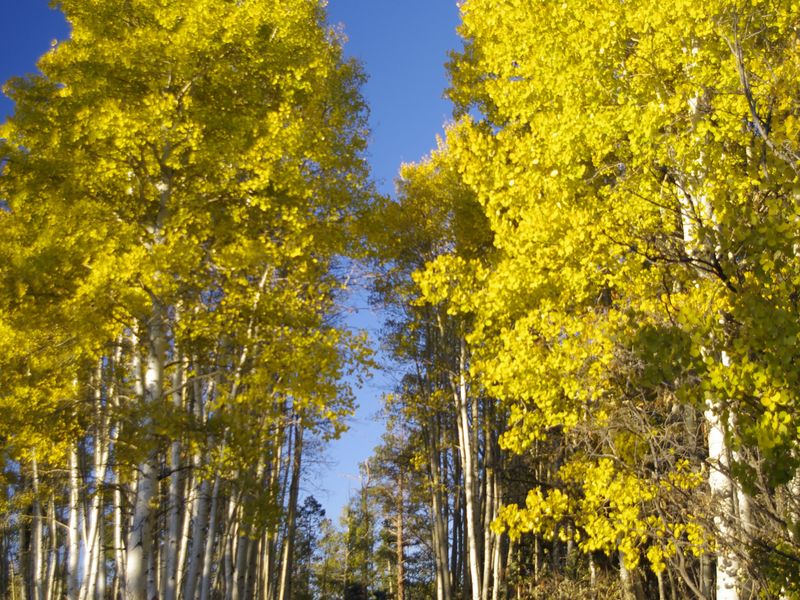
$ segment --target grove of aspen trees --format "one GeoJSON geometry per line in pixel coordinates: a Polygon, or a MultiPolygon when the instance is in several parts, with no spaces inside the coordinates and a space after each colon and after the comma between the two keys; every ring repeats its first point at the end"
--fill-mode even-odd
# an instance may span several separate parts
{"type": "Polygon", "coordinates": [[[72,33],[40,58],[37,74],[11,79],[3,89],[16,105],[0,134],[0,600],[699,600],[800,599],[800,5],[794,0],[462,0],[459,46],[447,63],[453,117],[427,157],[400,166],[394,195],[380,195],[369,173],[363,67],[344,55],[342,32],[329,24],[324,0],[57,0],[72,33]],[[396,388],[382,398],[385,430],[339,518],[302,490],[301,480],[334,437],[346,436],[357,384],[382,360],[396,388]],[[369,301],[384,316],[380,341],[369,340],[344,323],[352,270],[368,273],[369,301]]]}

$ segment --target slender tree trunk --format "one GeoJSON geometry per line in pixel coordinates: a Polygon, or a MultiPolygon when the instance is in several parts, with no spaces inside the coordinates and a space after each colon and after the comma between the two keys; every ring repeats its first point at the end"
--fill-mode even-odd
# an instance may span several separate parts
{"type": "Polygon", "coordinates": [[[68,459],[69,483],[68,536],[67,575],[67,600],[78,600],[79,584],[78,574],[80,545],[78,528],[79,482],[77,446],[73,443],[70,447],[68,459]]]}
{"type": "MultiPolygon", "coordinates": [[[[196,489],[193,502],[192,515],[193,520],[191,538],[188,545],[190,549],[188,555],[187,573],[183,583],[183,600],[193,600],[197,588],[197,584],[203,562],[204,545],[202,541],[205,528],[208,521],[208,499],[210,488],[208,481],[204,479],[199,484],[199,489],[196,489]]],[[[197,454],[194,460],[195,468],[200,468],[200,458],[197,454]]]]}
{"type": "MultiPolygon", "coordinates": [[[[179,583],[178,565],[181,525],[181,512],[183,501],[181,494],[181,443],[177,434],[171,445],[169,460],[170,477],[167,504],[167,520],[168,536],[165,551],[165,575],[163,600],[176,600],[179,583]]],[[[173,402],[176,413],[181,411],[183,403],[183,381],[182,358],[178,355],[173,381],[173,402]]]]}
{"type": "MultiPolygon", "coordinates": [[[[734,409],[730,408],[726,411],[720,399],[708,399],[704,413],[707,429],[708,461],[710,467],[709,484],[713,504],[714,520],[717,536],[716,577],[716,600],[739,600],[737,576],[740,566],[739,558],[730,545],[736,533],[743,530],[737,508],[737,496],[741,493],[739,485],[730,478],[730,450],[725,433],[727,423],[723,422],[723,415],[734,409]]],[[[702,247],[706,242],[697,238],[697,231],[702,217],[712,223],[716,222],[713,211],[707,200],[702,194],[686,193],[692,187],[689,182],[677,191],[681,210],[681,221],[686,255],[691,258],[702,252],[716,253],[716,249],[702,247]]],[[[723,351],[721,357],[722,366],[728,367],[730,362],[728,354],[723,351]]],[[[692,106],[695,113],[698,104],[695,100],[692,106]]]]}
{"type": "Polygon", "coordinates": [[[262,541],[261,572],[261,593],[260,600],[271,600],[274,596],[273,589],[271,565],[274,560],[273,556],[274,552],[273,547],[273,534],[268,528],[264,533],[262,541]]]}
{"type": "MultiPolygon", "coordinates": [[[[509,538],[508,542],[508,546],[506,556],[505,563],[507,567],[511,565],[513,561],[515,549],[515,545],[514,540],[509,538]]],[[[506,592],[504,598],[508,599],[510,596],[508,592],[508,576],[503,579],[505,580],[506,592]]]]}
{"type": "MultiPolygon", "coordinates": [[[[200,596],[199,600],[209,600],[212,580],[212,565],[215,541],[217,534],[217,519],[220,488],[220,476],[216,475],[211,495],[211,502],[209,523],[205,543],[200,591],[200,596]]],[[[186,600],[193,600],[187,596],[186,600]]]]}
{"type": "MultiPolygon", "coordinates": [[[[209,500],[212,493],[209,481],[205,478],[199,481],[199,474],[203,461],[201,451],[196,451],[193,456],[193,476],[197,481],[193,497],[191,513],[192,527],[191,540],[182,546],[187,549],[187,572],[183,585],[183,600],[193,600],[197,591],[200,574],[205,572],[205,563],[206,549],[209,537],[213,538],[215,532],[209,520],[209,500]]],[[[198,423],[206,423],[207,417],[203,392],[199,379],[194,379],[193,384],[194,404],[193,408],[194,416],[198,423]]],[[[213,377],[209,382],[207,393],[207,399],[215,399],[216,381],[213,377]]],[[[218,494],[218,482],[215,478],[213,494],[218,494]]],[[[208,445],[213,447],[213,439],[208,437],[208,445]]],[[[216,512],[216,504],[211,511],[216,512]]],[[[210,519],[215,520],[213,514],[210,519]]]]}
{"type": "MultiPolygon", "coordinates": [[[[195,475],[196,471],[193,471],[186,474],[182,487],[181,493],[184,500],[184,507],[182,512],[177,563],[176,584],[176,588],[178,595],[183,590],[184,578],[188,568],[187,561],[189,556],[191,539],[190,538],[191,527],[193,520],[198,518],[197,506],[198,502],[197,498],[199,491],[195,483],[195,475]]],[[[203,516],[204,522],[207,516],[203,516]]]]}
{"type": "Polygon", "coordinates": [[[294,544],[296,529],[296,516],[301,470],[301,462],[303,442],[303,429],[297,417],[294,427],[294,449],[292,459],[292,468],[287,511],[286,536],[285,534],[278,600],[291,600],[292,596],[291,581],[291,576],[293,572],[294,544]]]}
{"type": "Polygon", "coordinates": [[[455,491],[452,512],[453,530],[453,544],[451,552],[451,572],[454,579],[453,585],[454,593],[458,592],[463,596],[468,587],[467,562],[464,558],[465,521],[463,480],[460,455],[460,451],[453,451],[453,466],[452,480],[455,491]]]}
{"type": "Polygon", "coordinates": [[[113,531],[113,537],[115,564],[116,570],[115,577],[119,591],[119,595],[122,600],[127,599],[126,586],[126,568],[127,560],[124,542],[123,492],[122,488],[123,484],[120,478],[119,467],[114,470],[113,479],[114,486],[113,499],[113,516],[114,520],[113,531]]]}
{"type": "Polygon", "coordinates": [[[98,529],[97,533],[98,551],[98,562],[96,572],[96,583],[95,587],[96,593],[96,598],[99,600],[105,600],[106,596],[106,587],[107,581],[105,553],[105,536],[103,524],[101,519],[101,525],[98,529]]]}
{"type": "Polygon", "coordinates": [[[458,370],[458,384],[454,391],[458,414],[458,431],[464,477],[464,490],[466,521],[466,545],[468,561],[471,595],[472,600],[482,600],[481,579],[476,516],[477,504],[475,495],[476,491],[476,479],[475,448],[469,420],[471,404],[468,392],[466,379],[467,359],[466,343],[461,337],[458,370]]]}
{"type": "Polygon", "coordinates": [[[155,495],[157,480],[157,474],[155,466],[155,454],[151,453],[147,461],[141,464],[139,468],[133,518],[127,544],[126,584],[125,586],[128,600],[152,600],[147,597],[148,587],[153,586],[153,538],[150,502],[155,495]]]}
{"type": "MultiPolygon", "coordinates": [[[[147,572],[147,598],[150,599],[163,597],[163,590],[161,586],[163,570],[162,551],[162,546],[159,540],[160,535],[164,528],[162,514],[155,510],[151,510],[149,518],[150,522],[149,528],[152,536],[151,543],[152,550],[149,554],[149,558],[147,572]]],[[[155,496],[157,499],[160,492],[157,486],[155,496]]]]}
{"type": "Polygon", "coordinates": [[[16,600],[16,579],[13,566],[13,563],[9,563],[10,579],[10,588],[11,600],[16,600]]]}
{"type": "Polygon", "coordinates": [[[228,506],[226,512],[225,528],[221,543],[223,547],[222,565],[224,577],[221,583],[224,585],[224,598],[227,600],[233,600],[235,584],[234,575],[234,558],[236,555],[236,550],[239,532],[237,514],[239,508],[239,504],[235,493],[232,489],[228,499],[228,506]]]}
{"type": "MultiPolygon", "coordinates": [[[[4,529],[0,529],[0,594],[5,598],[10,595],[10,591],[9,587],[10,581],[10,554],[6,531],[4,529]]],[[[8,494],[6,490],[4,490],[4,496],[8,494]]]]}
{"type": "Polygon", "coordinates": [[[657,575],[658,591],[659,596],[659,600],[666,600],[666,596],[663,575],[663,571],[659,571],[656,575],[657,575]]]}
{"type": "Polygon", "coordinates": [[[633,576],[627,567],[624,553],[619,552],[619,573],[622,591],[623,600],[639,600],[636,593],[635,584],[633,580],[633,576]]]}
{"type": "Polygon", "coordinates": [[[43,534],[41,502],[39,496],[40,492],[39,485],[38,462],[35,454],[31,461],[32,477],[32,489],[33,493],[32,514],[31,560],[30,575],[32,595],[35,600],[44,600],[43,561],[43,534]]]}
{"type": "Polygon", "coordinates": [[[105,412],[103,408],[102,391],[102,361],[98,366],[95,377],[95,410],[94,455],[95,490],[89,506],[88,515],[89,523],[85,556],[85,574],[83,580],[82,595],[85,600],[93,600],[96,594],[103,551],[101,543],[101,530],[103,526],[103,497],[105,473],[107,469],[109,452],[105,412]]]}
{"type": "Polygon", "coordinates": [[[396,556],[397,568],[396,575],[397,583],[396,600],[405,600],[405,565],[404,542],[404,521],[405,501],[404,474],[401,468],[398,478],[397,503],[396,507],[397,513],[396,538],[396,556]]]}
{"type": "MultiPolygon", "coordinates": [[[[263,565],[263,576],[264,596],[265,600],[274,600],[277,593],[276,562],[277,556],[277,531],[267,531],[265,536],[263,565]]],[[[283,447],[284,429],[276,426],[273,441],[273,446],[275,453],[271,463],[271,468],[269,474],[269,488],[276,498],[280,495],[277,491],[280,485],[283,457],[283,447]]]]}
{"type": "MultiPolygon", "coordinates": [[[[132,521],[127,543],[126,590],[128,600],[151,600],[157,594],[154,536],[153,528],[154,510],[152,505],[157,493],[158,457],[155,447],[147,451],[145,459],[138,467],[137,481],[132,521]]],[[[154,309],[148,324],[147,358],[143,386],[139,385],[141,393],[140,397],[147,411],[153,411],[162,398],[163,390],[166,337],[163,320],[163,308],[154,300],[154,309]]],[[[143,426],[144,444],[153,445],[150,429],[152,416],[148,415],[143,426]]],[[[141,364],[134,364],[134,372],[140,382],[141,364]]],[[[138,349],[134,346],[135,363],[140,363],[138,349]]]]}
{"type": "Polygon", "coordinates": [[[699,585],[701,594],[704,599],[711,599],[713,595],[713,583],[715,563],[713,556],[705,554],[700,557],[700,562],[699,585]]]}
{"type": "Polygon", "coordinates": [[[252,600],[257,597],[258,589],[258,570],[261,553],[261,548],[260,544],[261,536],[256,539],[250,539],[248,546],[247,573],[243,596],[247,600],[252,600]]]}
{"type": "Polygon", "coordinates": [[[719,404],[709,402],[705,414],[708,430],[708,460],[711,467],[708,479],[715,512],[714,522],[718,537],[718,547],[716,561],[716,600],[739,600],[737,585],[737,574],[739,567],[739,561],[734,551],[725,546],[734,538],[735,532],[732,522],[735,517],[733,501],[734,494],[732,481],[729,476],[729,454],[723,426],[719,417],[719,404]]]}
{"type": "MultiPolygon", "coordinates": [[[[239,526],[236,537],[235,554],[232,556],[235,561],[233,575],[229,583],[231,584],[231,596],[232,600],[245,600],[244,594],[246,586],[247,570],[249,554],[248,551],[250,545],[250,541],[246,531],[239,526]]],[[[238,515],[238,520],[241,520],[241,508],[238,515]]]]}
{"type": "MultiPolygon", "coordinates": [[[[492,557],[492,570],[493,574],[492,587],[492,600],[499,600],[501,591],[505,586],[505,566],[503,563],[503,555],[502,551],[503,541],[503,534],[493,534],[492,557]]],[[[502,493],[500,484],[496,473],[492,476],[493,484],[493,500],[494,509],[492,515],[492,521],[497,517],[502,501],[502,493]]]]}
{"type": "Polygon", "coordinates": [[[442,496],[442,485],[440,463],[439,434],[439,416],[435,415],[429,428],[428,441],[428,449],[431,480],[432,533],[434,548],[434,556],[436,572],[437,600],[452,600],[452,588],[448,557],[448,545],[447,522],[444,514],[442,496]]]}
{"type": "Polygon", "coordinates": [[[502,536],[499,534],[495,534],[492,549],[492,572],[493,576],[492,581],[492,600],[499,600],[502,588],[504,587],[504,570],[502,562],[503,558],[502,551],[502,536]]]}
{"type": "MultiPolygon", "coordinates": [[[[489,582],[493,580],[494,552],[493,544],[495,540],[495,536],[491,529],[491,524],[495,517],[497,509],[496,504],[495,465],[495,449],[492,437],[493,433],[489,430],[492,420],[487,416],[484,423],[485,443],[484,478],[484,512],[482,522],[484,536],[483,543],[483,553],[482,600],[489,600],[489,582]]],[[[473,421],[473,428],[477,430],[477,422],[473,421]]]]}
{"type": "MultiPolygon", "coordinates": [[[[54,592],[56,583],[56,572],[58,560],[58,553],[59,549],[54,492],[51,492],[48,504],[48,535],[50,543],[50,549],[48,555],[46,580],[45,581],[45,597],[48,600],[55,598],[54,592]]],[[[0,552],[0,561],[3,558],[0,552]]]]}
{"type": "MultiPolygon", "coordinates": [[[[116,464],[111,470],[112,506],[113,523],[112,540],[114,552],[114,585],[112,591],[112,600],[125,600],[125,571],[126,559],[124,543],[123,494],[123,486],[120,475],[120,465],[116,464]]],[[[107,399],[114,409],[120,408],[119,379],[116,373],[122,362],[122,356],[124,341],[120,336],[117,342],[113,358],[109,366],[110,375],[107,399]]],[[[109,415],[107,423],[109,456],[117,446],[121,424],[112,422],[109,415]]]]}
{"type": "MultiPolygon", "coordinates": [[[[201,458],[199,450],[192,458],[192,468],[183,479],[181,494],[184,500],[178,557],[177,562],[176,587],[177,593],[182,591],[184,583],[184,576],[188,569],[187,561],[190,554],[190,532],[193,521],[199,517],[205,525],[207,515],[198,515],[201,487],[199,483],[199,469],[201,465],[201,458]]],[[[191,369],[188,357],[184,355],[181,362],[182,375],[181,377],[184,397],[183,406],[189,413],[194,415],[198,423],[204,423],[204,408],[202,400],[202,391],[198,377],[192,383],[190,387],[185,375],[191,369]]],[[[207,498],[208,491],[206,488],[205,493],[207,498]]]]}

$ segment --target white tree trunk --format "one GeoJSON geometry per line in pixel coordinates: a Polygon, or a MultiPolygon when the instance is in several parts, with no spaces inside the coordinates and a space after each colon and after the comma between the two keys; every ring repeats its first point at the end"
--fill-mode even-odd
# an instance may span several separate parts
{"type": "MultiPolygon", "coordinates": [[[[204,537],[204,530],[208,521],[208,499],[210,488],[208,481],[204,479],[199,483],[194,495],[191,512],[193,521],[191,538],[188,544],[189,548],[186,575],[183,582],[183,600],[193,600],[197,586],[198,579],[203,562],[204,545],[202,541],[204,537]]],[[[200,460],[198,455],[195,459],[196,468],[199,467],[200,460]]]]}
{"type": "Polygon", "coordinates": [[[39,497],[39,483],[38,464],[35,454],[31,461],[32,475],[32,484],[33,492],[31,545],[30,556],[31,560],[30,577],[31,588],[34,600],[44,600],[43,561],[43,535],[41,503],[39,497]]]}
{"type": "MultiPolygon", "coordinates": [[[[209,524],[205,542],[199,600],[209,600],[212,580],[212,568],[213,554],[217,532],[217,519],[220,483],[220,478],[218,474],[215,478],[211,496],[211,503],[209,524]]],[[[193,600],[188,597],[184,600],[193,600]]]]}
{"type": "MultiPolygon", "coordinates": [[[[45,588],[45,597],[50,600],[55,598],[55,590],[56,578],[55,578],[59,547],[58,541],[56,515],[54,494],[51,492],[48,504],[48,534],[50,542],[50,550],[48,554],[48,558],[45,588]]],[[[0,560],[4,560],[1,555],[0,560]]]]}
{"type": "Polygon", "coordinates": [[[294,541],[296,529],[296,515],[302,464],[303,432],[302,426],[297,418],[294,427],[294,447],[292,455],[291,479],[289,489],[289,495],[287,513],[286,534],[284,538],[283,556],[281,570],[278,600],[291,600],[292,595],[291,586],[291,577],[293,569],[294,547],[294,541]]]}
{"type": "MultiPolygon", "coordinates": [[[[485,474],[484,491],[484,512],[482,524],[484,533],[483,552],[483,583],[482,596],[483,600],[489,600],[490,587],[489,582],[494,579],[495,547],[496,536],[491,529],[491,524],[497,514],[497,490],[495,472],[495,449],[487,423],[485,431],[485,459],[484,470],[485,474]]],[[[473,428],[477,430],[477,423],[473,423],[473,428]]]]}
{"type": "Polygon", "coordinates": [[[141,464],[139,468],[134,506],[133,518],[127,542],[126,587],[127,599],[132,600],[150,600],[147,595],[153,576],[152,572],[153,540],[151,509],[150,504],[156,493],[157,479],[157,472],[153,463],[156,456],[150,455],[148,460],[141,464]]]}
{"type": "Polygon", "coordinates": [[[122,483],[118,468],[113,471],[113,482],[114,486],[113,499],[113,538],[115,565],[116,570],[115,577],[120,594],[123,599],[127,598],[126,588],[125,585],[127,580],[126,573],[126,566],[127,558],[123,539],[124,537],[124,519],[122,509],[123,498],[122,483]]]}
{"type": "Polygon", "coordinates": [[[79,584],[78,574],[80,545],[78,525],[79,483],[77,446],[72,444],[69,450],[68,462],[69,478],[69,501],[68,524],[68,544],[67,567],[67,600],[78,600],[79,584]]]}
{"type": "Polygon", "coordinates": [[[438,416],[435,416],[430,426],[428,450],[431,480],[432,535],[433,539],[436,576],[437,600],[452,600],[452,590],[448,556],[448,546],[449,540],[447,522],[443,512],[442,489],[442,482],[440,464],[439,435],[438,416]]]}
{"type": "Polygon", "coordinates": [[[478,547],[478,535],[476,523],[476,477],[475,454],[476,449],[473,445],[473,439],[469,421],[470,405],[466,380],[467,357],[466,342],[461,338],[460,343],[458,383],[454,391],[458,412],[458,429],[459,443],[464,474],[464,487],[466,522],[468,561],[472,600],[482,600],[481,578],[478,547]]]}
{"type": "MultiPolygon", "coordinates": [[[[501,589],[504,585],[504,575],[502,549],[502,534],[494,534],[494,539],[492,549],[492,570],[493,574],[492,595],[492,600],[500,600],[501,589]]],[[[493,476],[493,490],[494,501],[493,503],[494,509],[490,523],[497,517],[502,501],[501,487],[496,476],[493,476]]]]}
{"type": "Polygon", "coordinates": [[[398,480],[398,495],[396,508],[397,512],[396,546],[397,578],[397,591],[396,596],[397,600],[405,600],[405,567],[404,540],[404,516],[405,506],[404,479],[405,473],[400,468],[398,480]]]}
{"type": "MultiPolygon", "coordinates": [[[[712,508],[717,540],[716,571],[716,600],[739,600],[738,581],[740,565],[739,559],[731,544],[737,533],[744,531],[737,505],[741,505],[749,514],[749,504],[741,487],[730,478],[730,464],[731,452],[726,439],[725,430],[728,423],[723,422],[723,403],[718,399],[707,399],[704,414],[707,430],[708,461],[710,470],[708,479],[712,500],[712,508]]],[[[677,191],[681,207],[681,214],[685,251],[688,257],[693,258],[699,253],[717,251],[705,241],[697,239],[696,233],[702,219],[715,223],[712,208],[702,194],[689,193],[692,187],[688,182],[677,191]]],[[[724,367],[730,367],[730,357],[724,350],[721,354],[721,361],[724,367]]],[[[728,413],[730,422],[736,419],[730,407],[728,413]]],[[[696,113],[697,100],[689,104],[696,113]]]]}
{"type": "Polygon", "coordinates": [[[734,521],[735,517],[733,498],[734,494],[732,481],[729,476],[729,456],[724,429],[719,416],[720,410],[719,403],[708,401],[705,414],[708,430],[708,447],[710,470],[708,480],[715,511],[714,522],[717,533],[718,545],[716,560],[716,600],[738,600],[737,575],[740,566],[738,557],[727,545],[735,535],[734,521]]]}
{"type": "Polygon", "coordinates": [[[102,364],[97,369],[95,391],[94,471],[95,475],[95,490],[87,515],[89,523],[85,553],[85,571],[81,595],[84,600],[93,600],[95,596],[103,550],[100,542],[103,517],[102,513],[103,503],[103,488],[109,453],[108,442],[106,438],[106,420],[102,406],[102,364]]]}
{"type": "Polygon", "coordinates": [[[641,596],[636,582],[634,578],[634,574],[630,572],[627,566],[624,552],[619,552],[619,571],[622,590],[622,594],[623,600],[638,600],[641,596]]]}
{"type": "MultiPolygon", "coordinates": [[[[225,591],[224,598],[227,600],[233,600],[235,586],[235,566],[234,562],[237,550],[239,529],[239,520],[237,517],[239,510],[239,500],[236,493],[230,493],[228,501],[228,507],[226,512],[225,531],[222,537],[223,556],[222,563],[224,578],[223,582],[225,591]]],[[[234,480],[238,477],[234,471],[234,480]]]]}
{"type": "MultiPolygon", "coordinates": [[[[153,521],[154,511],[152,504],[157,492],[157,474],[158,457],[155,449],[150,449],[142,463],[138,467],[137,482],[132,521],[127,543],[126,590],[128,600],[150,600],[157,594],[154,558],[153,521]]],[[[166,337],[163,327],[162,308],[155,306],[148,325],[148,335],[146,367],[140,397],[147,410],[152,411],[162,399],[163,390],[166,337]]],[[[152,416],[147,415],[144,423],[146,444],[152,444],[149,431],[152,416]]],[[[134,346],[134,362],[138,363],[139,350],[134,346]]],[[[134,373],[138,376],[142,366],[134,364],[134,373]]]]}
{"type": "MultiPolygon", "coordinates": [[[[181,496],[181,444],[177,438],[171,443],[169,466],[171,472],[168,495],[167,518],[168,537],[165,549],[165,563],[164,600],[176,600],[179,583],[178,566],[180,543],[181,521],[180,517],[183,500],[181,496]]],[[[183,404],[183,374],[181,361],[179,357],[173,380],[173,401],[176,411],[180,410],[183,404]]]]}

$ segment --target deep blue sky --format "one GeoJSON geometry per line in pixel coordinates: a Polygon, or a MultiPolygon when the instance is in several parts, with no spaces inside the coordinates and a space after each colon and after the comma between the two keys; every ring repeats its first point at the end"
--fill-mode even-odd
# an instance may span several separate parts
{"type": "MultiPolygon", "coordinates": [[[[349,39],[345,51],[363,62],[370,79],[363,90],[370,108],[371,137],[369,155],[373,176],[382,192],[390,194],[400,162],[417,161],[435,147],[435,136],[450,117],[450,105],[441,97],[447,84],[444,66],[448,50],[460,47],[455,31],[458,20],[457,0],[329,0],[329,19],[331,23],[342,23],[349,39]]],[[[326,508],[329,515],[336,520],[350,490],[358,487],[358,464],[366,459],[380,439],[383,426],[372,418],[381,408],[380,394],[390,391],[390,378],[378,374],[358,394],[360,408],[348,433],[328,448],[328,464],[315,466],[304,486],[306,493],[314,494],[326,508]]],[[[68,27],[59,13],[48,8],[48,0],[0,0],[0,81],[5,82],[9,77],[34,72],[36,59],[48,49],[52,40],[66,38],[68,27]]],[[[376,333],[379,321],[362,303],[349,323],[376,333]]],[[[12,103],[0,94],[0,121],[14,109],[12,103]]]]}

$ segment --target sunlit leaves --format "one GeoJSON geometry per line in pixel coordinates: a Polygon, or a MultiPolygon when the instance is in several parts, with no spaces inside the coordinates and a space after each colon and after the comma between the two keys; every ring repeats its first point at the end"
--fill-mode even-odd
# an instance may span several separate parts
{"type": "MultiPolygon", "coordinates": [[[[508,406],[509,422],[501,443],[522,453],[555,431],[584,452],[611,452],[619,464],[580,458],[560,475],[563,486],[574,486],[569,512],[548,501],[553,491],[534,490],[525,509],[505,508],[510,531],[553,531],[567,514],[583,532],[586,550],[619,550],[635,565],[647,539],[678,539],[700,525],[686,514],[651,524],[657,492],[650,479],[684,485],[682,472],[701,473],[702,462],[688,450],[697,444],[696,434],[668,426],[670,413],[702,410],[707,399],[719,400],[733,448],[761,453],[760,473],[773,485],[784,483],[795,474],[798,437],[797,326],[797,180],[800,163],[795,86],[798,78],[797,9],[791,3],[741,2],[679,2],[666,7],[656,2],[537,2],[470,0],[462,5],[464,51],[451,57],[452,97],[463,117],[448,130],[447,150],[462,182],[472,189],[486,216],[494,248],[491,260],[474,269],[459,256],[440,257],[417,276],[426,301],[444,304],[450,313],[471,315],[472,371],[488,392],[508,406]],[[592,482],[602,481],[617,493],[600,497],[592,482]],[[664,444],[668,459],[636,444],[664,444]],[[615,419],[635,420],[629,432],[615,430],[615,419]],[[545,506],[557,517],[543,520],[545,506]]],[[[645,552],[657,572],[676,551],[665,541],[645,552]]],[[[694,531],[691,549],[709,548],[705,536],[694,531]]],[[[747,466],[734,464],[734,474],[751,473],[747,466]]]]}
{"type": "MultiPolygon", "coordinates": [[[[54,46],[38,63],[42,76],[11,80],[5,89],[16,103],[15,113],[2,127],[0,194],[10,209],[3,214],[1,322],[9,349],[2,360],[3,400],[16,422],[34,414],[34,388],[47,416],[78,432],[84,423],[78,418],[90,382],[86,366],[104,360],[122,343],[125,364],[117,366],[127,406],[119,416],[135,423],[152,423],[154,440],[186,435],[187,421],[172,414],[167,394],[152,406],[136,406],[134,355],[147,346],[152,322],[160,320],[168,349],[165,380],[171,380],[183,360],[197,397],[208,401],[209,436],[230,426],[243,465],[252,462],[291,407],[323,435],[341,433],[343,419],[352,409],[352,397],[340,377],[351,367],[367,360],[363,339],[337,329],[331,315],[343,284],[332,271],[332,261],[360,246],[352,228],[370,196],[362,153],[366,136],[359,65],[343,60],[340,37],[326,26],[323,5],[307,0],[288,2],[204,0],[190,4],[168,0],[91,2],[65,0],[59,4],[72,27],[70,38],[54,46]]],[[[30,426],[57,433],[31,417],[30,426]]],[[[148,436],[125,441],[131,449],[148,436]]]]}

